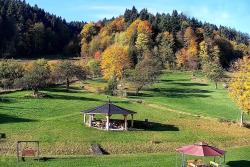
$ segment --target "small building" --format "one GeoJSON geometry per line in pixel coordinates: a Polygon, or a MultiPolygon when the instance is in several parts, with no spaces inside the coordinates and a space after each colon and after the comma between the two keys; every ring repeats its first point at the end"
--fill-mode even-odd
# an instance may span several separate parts
{"type": "Polygon", "coordinates": [[[99,106],[95,108],[83,111],[81,111],[83,115],[83,124],[89,126],[89,127],[93,127],[104,130],[128,130],[128,117],[131,116],[131,122],[130,127],[133,127],[134,121],[134,114],[136,114],[136,112],[131,111],[127,109],[115,105],[109,101],[109,102],[101,106],[99,106]],[[111,119],[112,115],[122,115],[124,119],[122,120],[113,120],[111,119]],[[104,115],[105,117],[105,119],[100,119],[98,120],[94,117],[97,115],[104,115]],[[87,121],[87,117],[88,115],[88,119],[87,121]]]}

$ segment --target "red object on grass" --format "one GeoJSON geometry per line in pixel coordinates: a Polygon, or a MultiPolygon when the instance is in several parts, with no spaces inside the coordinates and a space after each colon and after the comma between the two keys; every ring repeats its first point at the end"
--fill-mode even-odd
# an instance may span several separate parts
{"type": "Polygon", "coordinates": [[[26,149],[28,150],[23,150],[22,152],[22,156],[35,156],[36,155],[36,151],[31,149],[26,149]]]}
{"type": "Polygon", "coordinates": [[[214,156],[212,157],[219,156],[223,156],[225,153],[225,151],[219,149],[209,145],[207,143],[203,142],[201,142],[191,145],[184,146],[177,149],[175,150],[186,155],[199,156],[205,157],[208,156],[214,156]]]}

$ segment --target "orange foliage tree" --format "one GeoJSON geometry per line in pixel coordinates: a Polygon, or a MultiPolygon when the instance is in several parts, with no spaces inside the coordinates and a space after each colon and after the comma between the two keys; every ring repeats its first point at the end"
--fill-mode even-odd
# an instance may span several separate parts
{"type": "Polygon", "coordinates": [[[104,79],[108,80],[112,78],[113,77],[117,78],[118,80],[123,78],[124,73],[126,69],[130,67],[130,59],[128,53],[128,48],[124,46],[117,44],[113,44],[104,51],[102,55],[101,63],[101,67],[104,78],[104,79]]]}
{"type": "Polygon", "coordinates": [[[184,48],[183,48],[177,52],[176,55],[176,61],[177,65],[179,68],[182,67],[186,68],[186,67],[188,60],[188,53],[186,49],[184,48]]]}

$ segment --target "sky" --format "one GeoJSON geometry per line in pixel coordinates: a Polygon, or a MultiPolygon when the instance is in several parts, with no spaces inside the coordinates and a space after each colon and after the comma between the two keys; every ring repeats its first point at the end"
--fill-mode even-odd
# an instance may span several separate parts
{"type": "Polygon", "coordinates": [[[227,26],[246,33],[250,33],[250,0],[27,0],[25,1],[31,5],[35,5],[35,4],[49,12],[66,19],[68,21],[85,21],[87,22],[100,20],[104,18],[110,18],[118,16],[123,14],[126,8],[131,9],[134,5],[139,11],[143,8],[147,8],[149,12],[154,13],[171,13],[175,8],[178,12],[182,12],[190,17],[194,17],[204,22],[204,21],[218,25],[227,26]]]}

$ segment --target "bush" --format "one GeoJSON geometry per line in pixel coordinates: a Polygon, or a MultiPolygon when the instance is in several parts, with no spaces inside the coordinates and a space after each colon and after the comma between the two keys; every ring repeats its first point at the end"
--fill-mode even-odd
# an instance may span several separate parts
{"type": "Polygon", "coordinates": [[[24,72],[24,68],[23,68],[22,64],[19,63],[14,61],[15,60],[6,60],[1,62],[0,63],[0,86],[4,88],[4,89],[8,89],[13,88],[15,80],[20,78],[23,77],[24,72]]]}
{"type": "Polygon", "coordinates": [[[116,78],[114,77],[113,77],[109,80],[108,81],[107,87],[105,87],[105,90],[104,90],[107,95],[115,95],[116,93],[118,83],[116,78]]]}
{"type": "Polygon", "coordinates": [[[23,78],[16,83],[17,85],[15,86],[21,86],[24,88],[31,89],[33,90],[33,94],[35,97],[38,93],[38,89],[46,87],[48,85],[50,77],[50,69],[48,63],[48,62],[43,59],[40,59],[36,61],[31,65],[31,69],[27,70],[23,78]]]}
{"type": "Polygon", "coordinates": [[[87,65],[89,72],[92,76],[93,78],[98,77],[101,75],[100,61],[96,60],[90,60],[87,65]]]}

